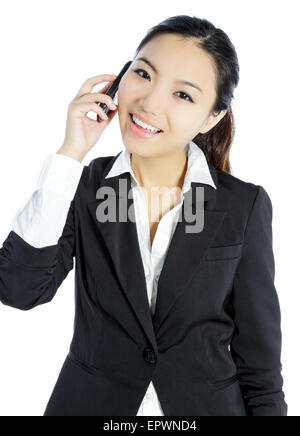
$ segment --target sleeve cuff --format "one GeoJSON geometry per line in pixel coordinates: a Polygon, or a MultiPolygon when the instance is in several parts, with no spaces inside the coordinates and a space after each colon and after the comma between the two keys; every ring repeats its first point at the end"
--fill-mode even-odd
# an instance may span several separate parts
{"type": "Polygon", "coordinates": [[[36,248],[32,246],[20,237],[17,233],[12,230],[9,233],[7,237],[3,243],[2,254],[7,259],[14,263],[18,264],[32,268],[49,268],[55,265],[54,261],[57,261],[58,244],[40,248],[36,248]]]}
{"type": "Polygon", "coordinates": [[[287,407],[261,406],[262,407],[252,408],[251,413],[252,416],[287,416],[287,407]]]}
{"type": "Polygon", "coordinates": [[[64,196],[71,200],[74,196],[83,170],[84,165],[73,158],[55,153],[56,154],[49,154],[44,161],[35,188],[37,190],[44,189],[59,193],[59,194],[64,196]]]}

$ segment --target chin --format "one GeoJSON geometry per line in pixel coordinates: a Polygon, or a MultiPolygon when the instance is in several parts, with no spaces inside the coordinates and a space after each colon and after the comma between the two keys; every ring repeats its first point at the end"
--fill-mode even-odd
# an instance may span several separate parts
{"type": "Polygon", "coordinates": [[[128,152],[141,157],[146,157],[151,156],[151,150],[146,150],[145,147],[141,146],[137,145],[128,145],[130,146],[125,145],[126,148],[128,152]]]}

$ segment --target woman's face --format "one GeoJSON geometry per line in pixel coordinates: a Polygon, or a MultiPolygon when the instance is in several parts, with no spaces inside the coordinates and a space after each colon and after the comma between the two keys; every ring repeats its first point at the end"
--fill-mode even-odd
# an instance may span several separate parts
{"type": "Polygon", "coordinates": [[[223,110],[218,116],[208,115],[216,99],[216,80],[213,62],[209,55],[195,45],[192,40],[183,39],[180,35],[167,34],[157,36],[146,44],[140,51],[120,81],[118,92],[118,110],[120,127],[123,141],[128,151],[144,157],[152,157],[165,156],[184,149],[185,145],[190,141],[200,132],[204,133],[212,128],[227,113],[223,110]],[[163,131],[150,138],[145,139],[138,136],[130,128],[131,120],[129,115],[133,113],[142,117],[150,124],[163,131]],[[183,83],[184,80],[193,83],[196,87],[183,83]],[[153,68],[146,62],[148,61],[152,64],[153,68]],[[139,60],[142,56],[146,61],[139,60]]]}

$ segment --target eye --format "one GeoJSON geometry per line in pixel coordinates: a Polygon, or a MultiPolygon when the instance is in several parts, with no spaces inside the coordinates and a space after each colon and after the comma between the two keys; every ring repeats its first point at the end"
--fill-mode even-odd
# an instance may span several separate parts
{"type": "MultiPolygon", "coordinates": [[[[145,71],[146,70],[141,69],[135,69],[137,70],[132,70],[141,77],[143,78],[145,78],[138,73],[140,72],[144,73],[150,78],[149,74],[145,71]]],[[[182,94],[187,97],[188,97],[189,101],[193,103],[193,101],[191,97],[187,94],[181,91],[179,91],[176,93],[182,94]]],[[[188,101],[185,97],[184,98],[180,98],[186,101],[188,101]]]]}
{"type": "MultiPolygon", "coordinates": [[[[146,71],[142,69],[137,69],[133,71],[135,72],[139,75],[139,73],[140,71],[147,74],[148,77],[150,77],[146,71]]],[[[139,76],[141,77],[142,77],[144,76],[139,76]]]]}
{"type": "MultiPolygon", "coordinates": [[[[178,93],[183,94],[187,97],[188,97],[188,98],[192,103],[193,101],[189,95],[183,92],[179,91],[178,92],[178,93]]],[[[183,98],[184,100],[186,99],[184,98],[183,98]]]]}

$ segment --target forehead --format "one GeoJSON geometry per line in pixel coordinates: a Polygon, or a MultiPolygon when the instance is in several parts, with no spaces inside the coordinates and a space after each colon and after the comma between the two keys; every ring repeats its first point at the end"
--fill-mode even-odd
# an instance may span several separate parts
{"type": "Polygon", "coordinates": [[[138,53],[136,57],[145,57],[151,61],[158,71],[159,75],[167,76],[175,80],[179,79],[192,81],[198,84],[204,91],[206,95],[215,94],[215,64],[212,57],[201,48],[196,45],[196,39],[186,38],[180,35],[168,34],[158,35],[148,42],[138,53]]]}

